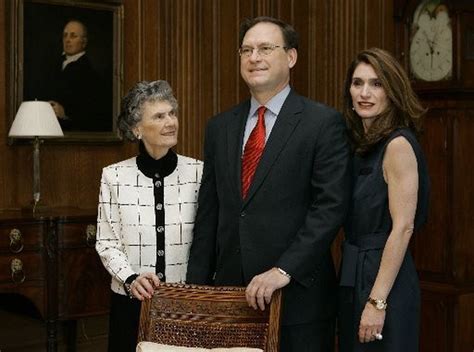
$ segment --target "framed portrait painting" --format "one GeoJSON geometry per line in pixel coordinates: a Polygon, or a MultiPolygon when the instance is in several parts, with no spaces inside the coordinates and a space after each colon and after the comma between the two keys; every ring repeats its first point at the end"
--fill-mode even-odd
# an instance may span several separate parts
{"type": "Polygon", "coordinates": [[[116,117],[119,112],[122,91],[123,63],[123,5],[121,1],[13,0],[10,4],[10,68],[9,72],[10,100],[9,118],[11,123],[21,102],[35,100],[46,101],[51,104],[65,135],[59,142],[111,142],[121,140],[116,124],[116,117]]]}

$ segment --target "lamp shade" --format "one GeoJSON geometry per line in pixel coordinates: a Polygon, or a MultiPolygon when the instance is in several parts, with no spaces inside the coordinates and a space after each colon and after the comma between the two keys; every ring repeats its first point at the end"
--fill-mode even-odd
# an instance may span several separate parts
{"type": "Polygon", "coordinates": [[[24,138],[41,137],[45,138],[52,137],[62,137],[64,136],[60,125],[52,107],[49,102],[39,101],[26,101],[21,104],[19,108],[9,132],[9,137],[24,138]]]}

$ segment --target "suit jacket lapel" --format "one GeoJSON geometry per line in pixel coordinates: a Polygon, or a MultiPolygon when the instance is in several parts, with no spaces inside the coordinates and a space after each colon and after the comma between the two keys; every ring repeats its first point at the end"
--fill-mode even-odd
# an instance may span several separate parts
{"type": "MultiPolygon", "coordinates": [[[[273,164],[282,150],[299,122],[301,118],[301,113],[303,109],[303,103],[299,96],[292,90],[285,101],[279,114],[265,147],[262,157],[256,170],[255,175],[246,198],[243,203],[243,207],[249,202],[268,174],[273,164]]],[[[239,173],[239,180],[240,178],[240,171],[239,173]]]]}
{"type": "Polygon", "coordinates": [[[232,111],[229,122],[227,125],[228,161],[228,166],[231,183],[233,184],[237,193],[237,197],[241,200],[241,161],[243,137],[247,118],[250,107],[250,101],[248,100],[238,106],[232,111]]]}

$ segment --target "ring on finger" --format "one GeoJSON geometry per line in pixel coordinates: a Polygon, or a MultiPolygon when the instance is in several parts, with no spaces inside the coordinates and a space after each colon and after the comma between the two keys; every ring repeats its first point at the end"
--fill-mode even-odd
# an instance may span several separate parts
{"type": "Polygon", "coordinates": [[[383,339],[383,335],[381,333],[378,333],[374,334],[375,339],[377,340],[381,340],[383,339]]]}

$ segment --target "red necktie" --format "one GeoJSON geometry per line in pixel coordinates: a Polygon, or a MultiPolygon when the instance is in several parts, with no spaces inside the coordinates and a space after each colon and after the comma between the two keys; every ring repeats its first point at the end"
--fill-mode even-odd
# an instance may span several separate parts
{"type": "Polygon", "coordinates": [[[265,106],[258,107],[258,120],[249,137],[245,146],[242,161],[242,175],[241,179],[242,185],[242,198],[245,199],[254,176],[256,168],[262,155],[265,145],[265,138],[266,136],[264,115],[266,110],[265,106]]]}

